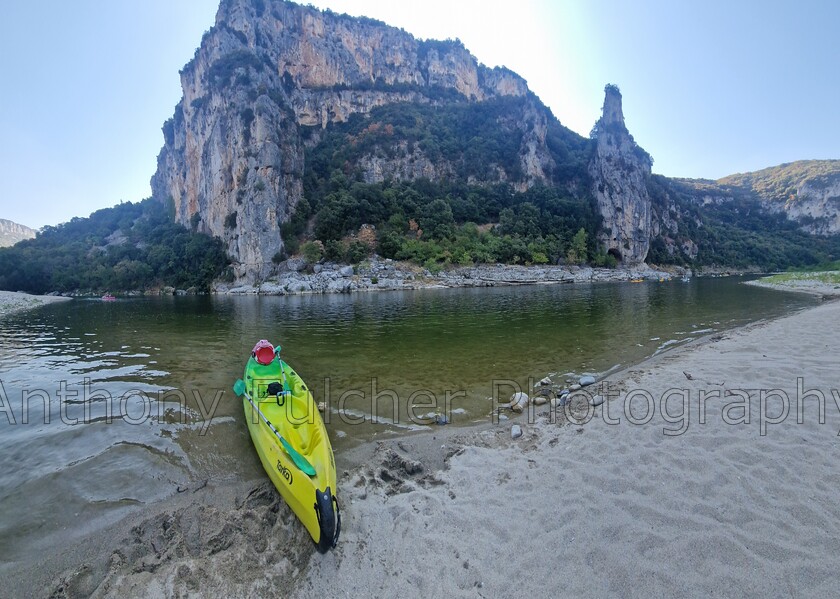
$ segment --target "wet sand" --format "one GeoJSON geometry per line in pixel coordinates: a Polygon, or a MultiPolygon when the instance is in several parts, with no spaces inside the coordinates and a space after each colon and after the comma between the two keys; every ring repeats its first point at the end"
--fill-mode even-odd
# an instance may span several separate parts
{"type": "Polygon", "coordinates": [[[546,409],[469,429],[442,427],[431,432],[365,445],[337,456],[344,528],[338,548],[322,557],[268,482],[210,481],[148,508],[73,548],[57,548],[37,565],[0,569],[13,596],[49,595],[73,597],[224,596],[426,596],[476,597],[553,595],[560,596],[771,596],[816,597],[833,595],[840,569],[840,469],[840,398],[838,372],[840,302],[827,302],[819,307],[700,340],[613,375],[598,384],[612,399],[594,410],[588,423],[574,424],[546,409]],[[812,393],[797,424],[797,387],[820,390],[825,395],[825,423],[821,425],[812,393]],[[630,414],[624,412],[630,390],[649,392],[656,412],[646,424],[646,397],[635,392],[630,414]],[[667,390],[686,390],[688,410],[674,394],[663,413],[661,399],[667,390]],[[513,441],[509,429],[518,423],[525,434],[513,441]],[[789,412],[783,423],[784,404],[778,389],[787,393],[789,412]],[[605,423],[604,409],[620,424],[605,423]]]}

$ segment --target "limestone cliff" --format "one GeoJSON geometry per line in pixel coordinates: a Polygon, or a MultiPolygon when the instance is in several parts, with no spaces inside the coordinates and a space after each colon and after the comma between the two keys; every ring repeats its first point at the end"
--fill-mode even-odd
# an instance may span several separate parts
{"type": "MultiPolygon", "coordinates": [[[[348,120],[351,115],[398,102],[433,104],[452,101],[476,103],[507,96],[527,99],[517,124],[521,134],[520,164],[515,177],[503,172],[497,176],[520,189],[548,181],[554,166],[545,140],[551,114],[528,90],[526,82],[510,70],[482,66],[458,41],[422,41],[404,31],[367,18],[354,18],[278,0],[222,0],[214,27],[205,35],[194,57],[181,72],[183,97],[164,127],[164,144],[152,182],[153,197],[172,203],[177,222],[223,238],[233,259],[238,278],[262,278],[270,274],[283,249],[279,226],[288,220],[301,199],[305,152],[302,131],[348,120]]],[[[366,180],[449,176],[452,165],[431,163],[426,157],[412,150],[410,158],[389,163],[371,156],[363,166],[366,180]]]]}
{"type": "Polygon", "coordinates": [[[784,213],[787,218],[797,223],[803,231],[813,234],[825,236],[840,233],[840,160],[805,160],[784,164],[750,173],[732,175],[717,182],[721,185],[748,189],[760,197],[763,208],[768,211],[784,213]]]}
{"type": "Polygon", "coordinates": [[[608,85],[605,90],[605,97],[602,116],[592,133],[596,143],[594,154],[589,166],[589,172],[592,179],[592,190],[603,222],[599,242],[606,251],[625,263],[632,264],[643,262],[648,254],[651,231],[651,204],[647,185],[651,172],[652,162],[650,156],[636,144],[625,125],[620,91],[615,85],[608,85]]]}
{"type": "Polygon", "coordinates": [[[795,198],[785,203],[784,209],[788,217],[800,223],[804,230],[814,234],[829,235],[840,233],[840,176],[833,181],[825,183],[817,182],[804,182],[797,186],[795,198]]]}
{"type": "Polygon", "coordinates": [[[6,219],[0,219],[0,247],[8,247],[13,245],[22,240],[34,238],[36,235],[36,231],[30,228],[6,219]]]}

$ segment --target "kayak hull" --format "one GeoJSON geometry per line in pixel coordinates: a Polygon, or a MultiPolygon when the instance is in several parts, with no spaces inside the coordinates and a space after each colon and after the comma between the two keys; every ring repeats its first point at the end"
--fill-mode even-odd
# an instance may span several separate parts
{"type": "Polygon", "coordinates": [[[322,419],[309,389],[296,372],[278,357],[269,365],[261,365],[252,356],[246,365],[244,378],[246,389],[243,404],[251,438],[264,469],[282,497],[308,531],[320,551],[324,552],[335,545],[340,531],[340,518],[336,492],[336,475],[333,451],[322,419]],[[298,468],[276,435],[263,418],[268,421],[289,444],[315,468],[315,476],[309,476],[298,468]],[[286,388],[290,392],[280,397],[269,395],[268,388],[274,382],[286,388]]]}

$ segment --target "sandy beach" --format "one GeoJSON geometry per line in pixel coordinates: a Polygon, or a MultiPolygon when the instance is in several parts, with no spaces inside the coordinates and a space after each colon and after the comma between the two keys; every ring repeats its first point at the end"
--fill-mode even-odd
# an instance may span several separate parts
{"type": "Polygon", "coordinates": [[[840,505],[837,501],[840,416],[837,366],[840,344],[834,324],[840,317],[840,302],[828,302],[813,309],[703,339],[613,375],[586,390],[608,396],[607,404],[587,410],[583,395],[575,402],[578,425],[542,406],[535,412],[472,428],[439,427],[432,432],[366,445],[338,455],[343,520],[341,541],[334,551],[321,556],[269,483],[212,481],[190,488],[78,544],[72,551],[59,547],[38,565],[3,573],[13,596],[50,595],[57,597],[272,596],[527,597],[548,592],[554,596],[824,597],[834,595],[840,566],[840,505]],[[825,400],[822,424],[815,396],[821,392],[825,400]],[[522,437],[511,439],[512,424],[522,427],[522,437]],[[802,411],[796,402],[811,389],[802,411]]]}
{"type": "Polygon", "coordinates": [[[0,317],[35,308],[51,303],[67,301],[71,298],[61,296],[33,295],[20,292],[0,291],[0,317]]]}

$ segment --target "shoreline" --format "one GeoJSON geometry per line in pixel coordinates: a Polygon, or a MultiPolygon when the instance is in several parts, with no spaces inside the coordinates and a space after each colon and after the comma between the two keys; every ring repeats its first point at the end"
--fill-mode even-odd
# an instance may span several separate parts
{"type": "MultiPolygon", "coordinates": [[[[755,271],[706,267],[700,273],[684,267],[641,264],[614,268],[583,266],[523,265],[509,265],[505,264],[449,267],[434,273],[416,264],[374,257],[357,265],[327,262],[310,265],[301,259],[290,259],[279,265],[280,273],[258,282],[213,282],[209,295],[304,295],[454,288],[473,288],[505,286],[570,284],[576,283],[666,281],[676,278],[745,276],[762,274],[755,271]]],[[[126,297],[207,295],[208,291],[200,291],[194,288],[182,289],[168,286],[150,288],[116,291],[117,295],[126,297]]],[[[76,290],[71,292],[54,292],[42,297],[81,298],[98,298],[102,292],[76,290]]]]}
{"type": "MultiPolygon", "coordinates": [[[[436,273],[413,264],[374,257],[356,266],[328,263],[309,266],[301,260],[286,260],[280,274],[260,283],[216,283],[211,291],[216,294],[243,295],[296,295],[452,288],[466,288],[546,284],[566,284],[611,281],[647,281],[670,280],[674,274],[642,264],[633,267],[612,269],[583,266],[547,266],[495,265],[466,266],[444,269],[436,273]]],[[[685,271],[681,269],[677,272],[681,277],[685,271]]]]}
{"type": "MultiPolygon", "coordinates": [[[[621,460],[633,446],[645,465],[664,460],[657,449],[668,440],[660,426],[608,427],[598,417],[583,425],[550,423],[548,405],[538,406],[532,417],[514,415],[496,425],[488,422],[462,427],[447,427],[361,444],[336,456],[345,524],[337,550],[321,557],[276,492],[264,481],[198,481],[185,493],[143,508],[113,526],[73,544],[76,551],[60,550],[38,564],[3,570],[22,597],[34,577],[47,593],[102,596],[140,596],[183,593],[243,595],[282,589],[293,596],[332,595],[349,588],[372,592],[373,580],[382,580],[388,593],[456,595],[468,589],[506,595],[535,591],[528,580],[512,587],[521,568],[539,568],[540,552],[532,543],[545,535],[544,524],[555,523],[561,538],[585,538],[593,547],[576,547],[585,556],[589,550],[608,553],[612,561],[624,559],[583,524],[609,532],[612,528],[568,500],[567,479],[574,478],[581,487],[578,496],[601,507],[601,517],[610,521],[610,509],[599,503],[601,494],[623,489],[615,498],[619,500],[637,484],[631,475],[645,480],[656,474],[630,460],[622,466],[604,458],[604,451],[621,460]],[[581,519],[581,526],[566,525],[568,508],[581,519]],[[549,510],[535,498],[547,496],[560,502],[549,510]],[[276,589],[266,577],[265,562],[270,563],[271,579],[287,581],[276,589]],[[488,519],[501,508],[502,528],[488,519]],[[524,431],[520,439],[510,439],[514,424],[524,431]],[[500,564],[497,556],[507,548],[510,560],[500,564]],[[476,537],[459,538],[459,531],[476,531],[476,537]],[[439,548],[435,553],[412,551],[425,546],[439,548]],[[430,580],[423,572],[438,572],[430,580]],[[488,538],[484,526],[495,530],[488,538]],[[591,467],[601,472],[592,478],[591,467]]],[[[771,342],[797,333],[799,344],[811,333],[826,341],[826,372],[831,372],[832,340],[822,321],[840,315],[840,302],[831,302],[768,321],[762,321],[699,339],[610,374],[592,388],[608,383],[626,391],[628,385],[657,387],[705,384],[716,390],[776,384],[760,365],[771,348],[782,353],[770,357],[771,363],[789,361],[788,353],[771,342]],[[746,377],[744,386],[728,383],[713,371],[724,368],[730,376],[746,377]]],[[[573,585],[567,590],[585,594],[599,588],[571,552],[573,585]]],[[[675,514],[659,514],[654,501],[637,496],[641,517],[679,521],[675,514]]],[[[623,567],[619,587],[609,587],[620,593],[645,582],[623,567]]],[[[693,468],[672,492],[701,483],[706,474],[693,468]]],[[[700,429],[700,450],[708,451],[719,442],[700,429]]],[[[623,552],[637,542],[627,533],[619,533],[623,552]]],[[[697,532],[692,542],[696,548],[708,542],[697,532]]],[[[647,535],[633,520],[620,524],[647,535]]],[[[676,572],[658,573],[675,583],[676,572]]],[[[677,439],[692,440],[699,436],[693,431],[677,439]]],[[[693,582],[715,589],[695,574],[693,582]]],[[[679,470],[675,464],[665,464],[667,472],[679,470]]],[[[659,567],[644,561],[644,571],[659,567]]],[[[752,585],[761,583],[743,571],[752,585]]],[[[772,539],[761,538],[752,542],[771,543],[772,539]]],[[[550,580],[549,570],[538,577],[550,580]]]]}
{"type": "Polygon", "coordinates": [[[746,282],[746,284],[758,287],[780,291],[803,293],[820,297],[824,299],[829,298],[840,297],[840,285],[822,282],[807,276],[820,273],[802,273],[802,278],[793,278],[784,282],[771,282],[760,279],[746,282]]]}
{"type": "Polygon", "coordinates": [[[34,309],[48,304],[70,300],[72,298],[53,295],[34,295],[21,292],[0,291],[0,318],[10,315],[34,309]]]}

